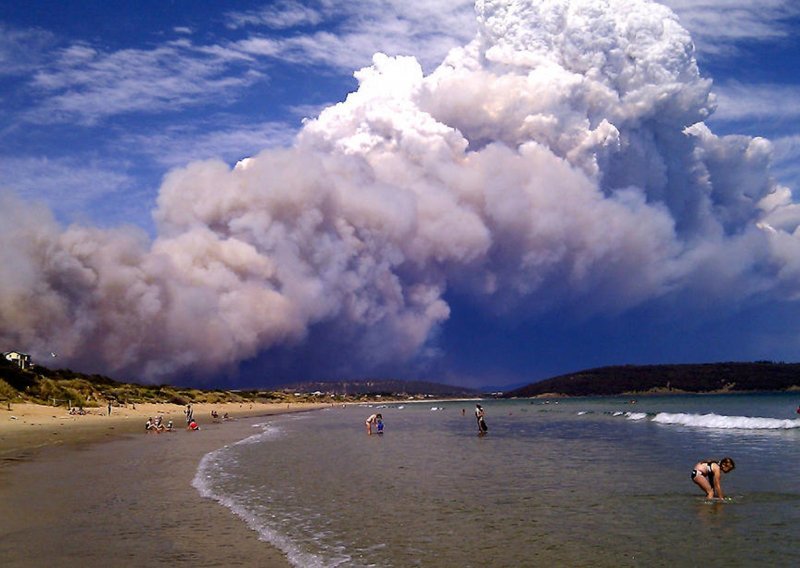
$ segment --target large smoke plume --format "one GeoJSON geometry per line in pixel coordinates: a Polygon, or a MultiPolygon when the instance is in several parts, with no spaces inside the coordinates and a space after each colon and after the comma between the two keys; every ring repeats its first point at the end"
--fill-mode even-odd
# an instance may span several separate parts
{"type": "Polygon", "coordinates": [[[106,230],[57,224],[46,209],[6,196],[0,206],[0,344],[42,355],[56,351],[65,363],[153,381],[187,373],[224,372],[268,349],[299,346],[319,328],[349,348],[343,355],[361,371],[428,356],[437,329],[451,314],[444,292],[454,290],[494,313],[529,318],[569,306],[573,312],[615,314],[682,291],[721,302],[763,297],[794,299],[800,291],[800,214],[790,192],[769,177],[770,143],[762,138],[714,135],[703,123],[715,109],[710,81],[699,75],[689,35],[667,8],[644,0],[477,1],[479,35],[469,45],[456,49],[427,77],[415,58],[375,55],[372,66],[356,72],[359,89],[303,126],[292,148],[265,151],[234,166],[215,160],[192,163],[165,176],[155,213],[159,229],[153,241],[132,229],[106,230]]]}

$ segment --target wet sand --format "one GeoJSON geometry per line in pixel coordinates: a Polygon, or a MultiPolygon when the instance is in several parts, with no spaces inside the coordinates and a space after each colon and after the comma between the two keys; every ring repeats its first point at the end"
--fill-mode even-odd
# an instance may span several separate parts
{"type": "MultiPolygon", "coordinates": [[[[13,431],[0,425],[0,558],[5,567],[70,565],[93,566],[125,565],[216,566],[246,565],[285,567],[290,565],[282,553],[262,540],[239,519],[213,501],[201,497],[191,483],[203,454],[248,436],[263,418],[242,416],[249,413],[274,414],[325,406],[276,404],[241,410],[237,419],[212,423],[210,418],[204,420],[196,407],[195,413],[201,420],[201,431],[190,432],[181,427],[173,433],[145,434],[142,420],[126,425],[120,415],[116,423],[98,421],[61,425],[56,421],[34,436],[35,425],[13,431]],[[60,439],[55,445],[47,436],[60,439]]],[[[8,411],[0,413],[0,420],[10,420],[8,411]]]]}

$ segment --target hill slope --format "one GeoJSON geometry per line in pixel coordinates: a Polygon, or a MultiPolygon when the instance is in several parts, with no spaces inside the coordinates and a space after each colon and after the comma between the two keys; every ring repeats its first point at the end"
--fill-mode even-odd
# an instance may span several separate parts
{"type": "Polygon", "coordinates": [[[342,395],[392,395],[396,396],[405,395],[427,395],[443,397],[474,397],[479,395],[478,391],[462,387],[438,383],[419,381],[407,381],[386,379],[372,380],[334,381],[320,382],[305,382],[282,386],[282,390],[309,393],[317,391],[342,395]]]}
{"type": "Polygon", "coordinates": [[[603,367],[560,376],[531,384],[504,394],[505,398],[530,397],[546,394],[558,394],[570,396],[611,395],[636,392],[682,392],[703,393],[723,391],[781,391],[793,388],[800,388],[800,364],[761,362],[745,363],[730,362],[726,363],[658,365],[632,365],[603,367]]]}
{"type": "Polygon", "coordinates": [[[144,385],[132,383],[123,383],[101,375],[89,375],[66,369],[53,370],[37,365],[34,369],[24,370],[0,357],[0,402],[25,401],[58,406],[97,406],[108,403],[118,404],[154,402],[166,402],[180,404],[207,402],[282,401],[314,400],[312,393],[319,391],[334,396],[341,402],[367,399],[379,395],[385,399],[389,397],[404,398],[411,396],[430,396],[439,398],[472,397],[478,396],[477,391],[461,387],[429,382],[390,380],[364,380],[329,382],[308,382],[267,390],[228,390],[191,388],[168,385],[144,385]]]}

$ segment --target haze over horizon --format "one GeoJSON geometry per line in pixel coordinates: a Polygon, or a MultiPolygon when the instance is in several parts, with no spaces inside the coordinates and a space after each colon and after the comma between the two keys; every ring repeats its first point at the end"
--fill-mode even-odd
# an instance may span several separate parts
{"type": "Polygon", "coordinates": [[[683,2],[599,0],[366,1],[189,3],[180,0],[143,9],[119,3],[0,7],[0,94],[5,112],[0,122],[0,350],[20,349],[42,360],[57,352],[59,365],[125,379],[232,387],[265,386],[291,381],[375,377],[431,380],[474,387],[514,385],[601,365],[759,360],[796,361],[800,352],[800,210],[797,203],[800,146],[799,7],[787,0],[683,2]]]}

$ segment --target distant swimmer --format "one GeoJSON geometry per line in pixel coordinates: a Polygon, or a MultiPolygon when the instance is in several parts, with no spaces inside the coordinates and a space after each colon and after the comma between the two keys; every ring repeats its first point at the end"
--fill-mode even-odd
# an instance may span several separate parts
{"type": "Polygon", "coordinates": [[[382,424],[382,415],[379,413],[373,414],[368,417],[365,423],[368,435],[372,435],[372,426],[375,424],[376,428],[380,421],[382,424]]]}
{"type": "Polygon", "coordinates": [[[479,435],[485,435],[488,430],[485,420],[485,412],[480,404],[476,404],[475,414],[477,422],[479,435]]]}
{"type": "Polygon", "coordinates": [[[728,473],[735,468],[735,463],[730,457],[726,457],[718,461],[710,460],[699,462],[695,465],[691,473],[691,478],[706,494],[707,499],[714,500],[712,499],[720,500],[724,499],[724,494],[721,487],[721,477],[723,473],[728,473]]]}

